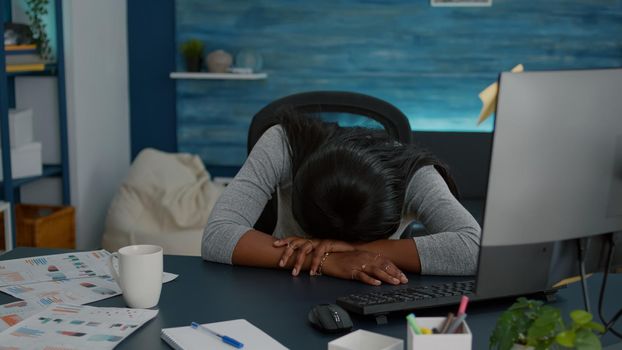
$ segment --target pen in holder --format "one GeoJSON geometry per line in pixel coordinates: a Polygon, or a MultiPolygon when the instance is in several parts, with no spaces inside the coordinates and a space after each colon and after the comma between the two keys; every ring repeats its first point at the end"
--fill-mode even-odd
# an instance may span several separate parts
{"type": "MultiPolygon", "coordinates": [[[[440,334],[442,333],[428,334],[416,334],[407,322],[406,324],[407,332],[407,350],[420,349],[451,350],[471,350],[472,344],[472,334],[466,322],[462,321],[454,333],[440,334]]],[[[441,329],[446,319],[445,317],[417,317],[416,322],[419,328],[424,329],[441,329]]]]}

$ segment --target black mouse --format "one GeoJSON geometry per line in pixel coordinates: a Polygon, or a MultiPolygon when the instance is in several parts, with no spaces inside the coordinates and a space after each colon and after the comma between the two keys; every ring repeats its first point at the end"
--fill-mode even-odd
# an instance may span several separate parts
{"type": "Polygon", "coordinates": [[[337,333],[350,331],[353,326],[350,316],[344,309],[337,305],[333,304],[320,304],[313,307],[308,314],[308,320],[313,326],[321,331],[328,333],[337,333]]]}

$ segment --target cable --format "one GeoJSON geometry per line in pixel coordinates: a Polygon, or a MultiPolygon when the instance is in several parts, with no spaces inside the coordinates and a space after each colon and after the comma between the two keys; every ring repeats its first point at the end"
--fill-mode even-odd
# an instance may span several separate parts
{"type": "Polygon", "coordinates": [[[591,313],[591,309],[589,299],[586,276],[585,265],[585,251],[586,239],[578,239],[577,242],[578,249],[579,267],[580,272],[582,289],[583,293],[583,298],[585,310],[589,313],[591,313]]]}
{"type": "Polygon", "coordinates": [[[613,327],[622,314],[622,309],[620,309],[610,322],[605,325],[605,333],[610,332],[619,338],[622,339],[622,333],[616,331],[613,327]]]}
{"type": "Polygon", "coordinates": [[[609,323],[605,319],[603,310],[604,298],[604,292],[606,288],[606,283],[607,283],[610,266],[614,251],[613,247],[613,243],[610,238],[610,241],[608,247],[608,252],[606,260],[604,274],[599,294],[598,309],[599,318],[603,324],[609,323]]]}
{"type": "Polygon", "coordinates": [[[606,284],[608,279],[609,271],[611,268],[611,264],[615,250],[615,242],[613,238],[613,234],[610,234],[609,239],[609,249],[605,265],[605,269],[600,291],[599,296],[598,307],[598,311],[599,317],[601,321],[605,326],[605,335],[608,331],[610,332],[622,340],[622,334],[614,329],[613,326],[622,313],[622,309],[609,321],[605,320],[603,309],[604,299],[604,293],[606,288],[606,284]]]}

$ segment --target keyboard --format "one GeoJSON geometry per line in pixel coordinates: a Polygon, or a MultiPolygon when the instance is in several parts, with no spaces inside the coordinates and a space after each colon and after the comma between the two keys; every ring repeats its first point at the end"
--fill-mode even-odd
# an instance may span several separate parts
{"type": "Polygon", "coordinates": [[[467,280],[448,283],[444,283],[419,286],[353,294],[346,296],[337,298],[337,304],[347,310],[351,312],[363,315],[380,315],[394,312],[449,305],[459,304],[462,295],[466,295],[472,298],[474,294],[475,280],[467,280]]]}

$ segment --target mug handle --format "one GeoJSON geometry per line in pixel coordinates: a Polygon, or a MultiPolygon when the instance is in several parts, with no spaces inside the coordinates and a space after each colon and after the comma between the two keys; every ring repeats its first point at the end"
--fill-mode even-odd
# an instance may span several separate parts
{"type": "Polygon", "coordinates": [[[118,261],[118,254],[117,252],[113,252],[109,257],[109,262],[111,274],[114,279],[122,290],[124,288],[121,286],[121,282],[117,271],[113,263],[114,258],[117,258],[118,261]]]}

